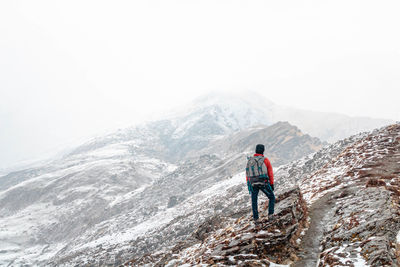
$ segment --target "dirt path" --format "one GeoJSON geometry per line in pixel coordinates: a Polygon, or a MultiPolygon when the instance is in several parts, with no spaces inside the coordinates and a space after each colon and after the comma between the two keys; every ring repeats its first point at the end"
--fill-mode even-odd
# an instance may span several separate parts
{"type": "Polygon", "coordinates": [[[294,267],[316,267],[319,257],[320,249],[320,241],[323,235],[323,227],[325,223],[330,216],[333,211],[333,207],[335,203],[333,196],[339,192],[335,191],[327,194],[314,203],[309,210],[309,215],[311,220],[309,228],[305,235],[302,239],[300,246],[301,251],[298,256],[302,258],[291,266],[294,267]]]}

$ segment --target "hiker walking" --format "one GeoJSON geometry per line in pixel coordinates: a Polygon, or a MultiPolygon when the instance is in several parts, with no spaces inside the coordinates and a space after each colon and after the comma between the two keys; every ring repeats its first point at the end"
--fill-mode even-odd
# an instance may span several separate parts
{"type": "Polygon", "coordinates": [[[252,206],[253,216],[255,223],[258,223],[259,216],[258,215],[258,194],[260,190],[269,198],[268,213],[268,219],[272,219],[274,212],[275,197],[273,192],[274,190],[274,183],[273,170],[270,162],[268,158],[264,157],[264,145],[259,144],[256,146],[256,150],[254,156],[249,158],[246,168],[246,179],[248,187],[249,192],[251,195],[252,206]]]}

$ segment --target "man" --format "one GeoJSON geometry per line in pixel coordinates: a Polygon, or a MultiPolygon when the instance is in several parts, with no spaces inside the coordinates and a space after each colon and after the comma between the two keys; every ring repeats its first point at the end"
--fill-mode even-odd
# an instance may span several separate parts
{"type": "Polygon", "coordinates": [[[274,181],[273,170],[270,162],[268,158],[264,157],[264,145],[258,143],[254,156],[249,158],[246,168],[246,179],[249,191],[251,195],[253,216],[255,223],[257,224],[259,219],[258,212],[258,194],[260,190],[269,198],[268,213],[268,218],[269,220],[273,219],[275,199],[274,192],[274,181]]]}

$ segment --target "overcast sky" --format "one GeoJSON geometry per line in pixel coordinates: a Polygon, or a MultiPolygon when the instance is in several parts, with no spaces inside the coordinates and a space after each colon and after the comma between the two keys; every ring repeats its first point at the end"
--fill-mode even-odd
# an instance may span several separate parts
{"type": "Polygon", "coordinates": [[[400,1],[321,1],[231,1],[193,1],[189,0],[177,1],[70,1],[28,1],[2,0],[0,4],[0,168],[14,164],[19,161],[41,157],[64,146],[103,131],[131,125],[212,90],[256,90],[278,104],[313,110],[338,112],[354,116],[365,116],[400,120],[400,109],[398,103],[400,96],[400,1]]]}

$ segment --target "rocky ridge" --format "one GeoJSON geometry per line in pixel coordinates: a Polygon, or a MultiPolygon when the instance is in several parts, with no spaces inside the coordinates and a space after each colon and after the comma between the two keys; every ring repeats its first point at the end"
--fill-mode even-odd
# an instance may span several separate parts
{"type": "MultiPolygon", "coordinates": [[[[247,266],[268,266],[276,263],[289,264],[296,266],[398,266],[400,259],[400,123],[358,135],[337,143],[295,162],[283,166],[276,171],[277,179],[276,194],[281,201],[276,205],[277,215],[276,221],[272,223],[262,217],[261,234],[251,223],[251,210],[248,203],[243,216],[235,220],[221,216],[220,220],[212,227],[199,227],[197,231],[202,232],[202,238],[181,243],[168,252],[151,258],[137,258],[125,265],[138,266],[145,264],[164,266],[178,266],[182,264],[197,265],[211,265],[228,266],[232,265],[247,266]],[[292,188],[297,183],[301,192],[297,194],[295,189],[288,190],[283,188],[292,188]],[[284,243],[284,247],[274,246],[276,239],[284,243]],[[284,236],[275,235],[274,229],[278,229],[284,236]],[[310,217],[307,222],[304,215],[308,213],[310,217]]],[[[248,198],[231,203],[235,205],[246,205],[248,198]]]]}
{"type": "Polygon", "coordinates": [[[265,153],[274,164],[274,166],[280,166],[319,150],[329,144],[325,142],[322,142],[317,138],[311,136],[300,131],[298,127],[292,125],[287,122],[278,122],[268,127],[259,126],[249,128],[232,134],[226,137],[211,142],[209,146],[199,151],[198,154],[210,154],[215,155],[221,158],[234,157],[239,154],[246,154],[251,155],[254,151],[254,146],[259,143],[264,144],[266,149],[265,153]]]}
{"type": "Polygon", "coordinates": [[[331,198],[334,203],[333,207],[329,212],[329,224],[325,224],[323,237],[320,243],[322,249],[319,258],[319,266],[333,265],[342,266],[349,264],[364,263],[371,266],[393,266],[399,263],[399,259],[396,255],[396,236],[400,230],[400,124],[396,124],[374,131],[359,141],[349,146],[339,155],[325,166],[316,172],[308,179],[304,181],[301,187],[307,202],[311,205],[318,199],[327,194],[331,194],[331,198]]]}

